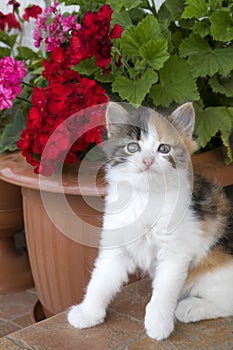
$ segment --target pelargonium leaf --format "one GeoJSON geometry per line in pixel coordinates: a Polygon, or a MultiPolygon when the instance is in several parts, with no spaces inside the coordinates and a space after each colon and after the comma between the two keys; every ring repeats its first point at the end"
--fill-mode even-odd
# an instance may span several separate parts
{"type": "Polygon", "coordinates": [[[220,131],[222,134],[226,136],[226,134],[230,135],[232,128],[233,122],[231,114],[227,107],[209,107],[204,110],[196,110],[196,119],[195,130],[198,137],[198,142],[201,147],[205,147],[212,137],[216,136],[216,133],[220,131]]]}
{"type": "Polygon", "coordinates": [[[202,20],[195,23],[193,27],[193,33],[198,35],[203,38],[210,34],[210,24],[209,19],[206,18],[202,20]]]}
{"type": "Polygon", "coordinates": [[[19,139],[22,131],[26,126],[26,118],[25,118],[21,109],[19,109],[16,113],[12,122],[6,126],[1,136],[0,141],[0,152],[9,151],[15,151],[17,148],[16,143],[19,139]]]}
{"type": "Polygon", "coordinates": [[[166,40],[162,39],[157,39],[159,40],[151,40],[142,45],[139,51],[139,54],[155,69],[160,69],[167,60],[169,58],[169,54],[167,50],[167,44],[166,40]]]}
{"type": "Polygon", "coordinates": [[[226,48],[220,48],[212,49],[206,40],[197,35],[190,35],[190,37],[183,40],[179,47],[181,57],[188,57],[188,61],[190,68],[192,72],[195,77],[199,77],[212,76],[216,73],[227,75],[233,68],[233,48],[228,47],[226,48]]]}
{"type": "Polygon", "coordinates": [[[141,46],[150,41],[155,40],[162,39],[161,31],[160,26],[157,19],[151,15],[147,15],[141,22],[139,22],[137,26],[131,26],[126,29],[123,33],[121,40],[121,47],[124,53],[129,55],[132,54],[138,55],[139,50],[141,46]]]}
{"type": "Polygon", "coordinates": [[[138,7],[142,2],[142,0],[109,0],[105,2],[110,5],[114,12],[119,12],[123,9],[127,9],[129,10],[138,7]]]}
{"type": "Polygon", "coordinates": [[[173,56],[165,63],[163,68],[159,72],[160,83],[153,86],[150,92],[150,95],[155,105],[161,105],[167,107],[173,102],[181,104],[187,101],[194,101],[199,99],[199,95],[195,81],[193,77],[190,72],[187,62],[183,59],[177,56],[173,56]]]}
{"type": "Polygon", "coordinates": [[[157,73],[152,69],[147,69],[145,73],[140,76],[142,77],[135,79],[131,79],[125,76],[118,76],[112,85],[112,91],[118,93],[122,100],[128,101],[130,103],[140,105],[149,91],[152,85],[157,82],[158,78],[157,73]]]}
{"type": "Polygon", "coordinates": [[[231,10],[228,8],[223,8],[221,9],[216,11],[210,18],[211,27],[210,28],[211,34],[215,40],[226,42],[231,41],[233,38],[233,22],[231,10]]]}
{"type": "Polygon", "coordinates": [[[182,18],[186,19],[193,18],[200,18],[206,16],[208,13],[208,2],[205,0],[187,0],[185,1],[186,5],[183,14],[182,13],[182,18]]]}
{"type": "Polygon", "coordinates": [[[225,95],[228,97],[232,97],[233,95],[233,76],[231,75],[230,75],[227,77],[214,75],[214,76],[209,79],[209,83],[212,89],[215,93],[220,93],[225,95]]]}

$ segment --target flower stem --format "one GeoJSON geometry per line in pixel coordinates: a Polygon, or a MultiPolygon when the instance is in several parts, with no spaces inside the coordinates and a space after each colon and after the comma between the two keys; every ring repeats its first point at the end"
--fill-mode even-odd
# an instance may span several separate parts
{"type": "Polygon", "coordinates": [[[30,84],[23,81],[21,83],[26,86],[33,88],[34,87],[30,84]]]}
{"type": "Polygon", "coordinates": [[[31,101],[28,100],[18,96],[15,98],[21,101],[26,102],[31,104],[31,101]]]}

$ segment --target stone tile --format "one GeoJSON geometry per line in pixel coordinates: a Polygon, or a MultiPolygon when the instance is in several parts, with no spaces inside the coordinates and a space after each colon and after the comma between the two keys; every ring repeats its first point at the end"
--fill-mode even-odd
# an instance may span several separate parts
{"type": "Polygon", "coordinates": [[[233,317],[188,324],[176,323],[174,332],[169,339],[159,342],[153,340],[146,337],[143,327],[144,312],[144,308],[150,297],[151,289],[149,280],[146,279],[139,282],[133,283],[129,286],[124,287],[112,303],[105,323],[94,328],[83,330],[76,330],[68,324],[65,312],[56,316],[16,332],[7,336],[8,340],[20,347],[18,348],[2,348],[0,342],[0,349],[15,350],[75,350],[73,349],[83,350],[168,350],[233,350],[233,317]]]}
{"type": "Polygon", "coordinates": [[[143,322],[145,313],[145,307],[150,299],[151,295],[151,281],[148,279],[144,279],[133,283],[124,287],[120,293],[116,297],[111,304],[109,308],[114,311],[121,314],[136,320],[143,322]]]}
{"type": "Polygon", "coordinates": [[[219,319],[203,321],[195,323],[184,324],[177,322],[175,326],[175,330],[172,335],[168,339],[163,341],[162,344],[165,350],[181,349],[184,350],[219,350],[217,349],[232,350],[233,348],[233,317],[219,319]]]}
{"type": "Polygon", "coordinates": [[[151,339],[147,337],[144,337],[144,338],[132,344],[127,347],[127,350],[164,350],[164,346],[163,348],[162,343],[161,341],[160,343],[151,339]]]}
{"type": "Polygon", "coordinates": [[[13,293],[5,294],[0,295],[0,304],[5,303],[9,303],[13,302],[14,304],[23,305],[27,305],[36,301],[36,296],[31,293],[27,291],[20,291],[22,292],[17,292],[13,293]]]}
{"type": "Polygon", "coordinates": [[[31,288],[26,291],[29,293],[36,294],[37,296],[37,291],[35,287],[31,288]]]}
{"type": "Polygon", "coordinates": [[[25,291],[24,292],[20,292],[3,295],[0,295],[0,318],[5,320],[7,321],[11,321],[30,312],[37,299],[37,298],[36,294],[29,293],[25,291]]]}
{"type": "Polygon", "coordinates": [[[0,339],[0,349],[3,350],[36,350],[34,349],[20,341],[18,343],[18,341],[16,342],[6,337],[0,339]]]}
{"type": "Polygon", "coordinates": [[[28,315],[25,315],[16,319],[13,320],[14,323],[20,327],[23,328],[30,326],[32,323],[31,315],[30,314],[26,314],[28,315]]]}
{"type": "Polygon", "coordinates": [[[76,349],[83,350],[91,349],[96,350],[103,350],[113,349],[130,341],[135,341],[141,337],[143,333],[143,327],[136,322],[131,321],[112,312],[109,312],[106,322],[102,325],[90,329],[82,330],[77,330],[70,326],[67,322],[65,313],[56,316],[52,318],[10,335],[9,338],[13,340],[21,340],[30,346],[34,347],[38,350],[50,349],[61,349],[72,350],[76,349]]]}
{"type": "Polygon", "coordinates": [[[20,329],[20,327],[10,322],[1,322],[0,320],[0,337],[2,337],[8,334],[16,331],[20,329]]]}

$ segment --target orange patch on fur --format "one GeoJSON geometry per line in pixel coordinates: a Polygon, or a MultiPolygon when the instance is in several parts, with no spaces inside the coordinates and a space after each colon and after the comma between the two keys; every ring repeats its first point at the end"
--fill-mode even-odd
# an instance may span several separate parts
{"type": "Polygon", "coordinates": [[[217,248],[210,251],[207,256],[202,259],[199,263],[190,269],[188,276],[186,280],[184,289],[188,289],[192,287],[196,282],[198,278],[199,278],[203,275],[214,270],[225,266],[231,263],[232,263],[233,259],[232,256],[220,249],[222,248],[217,248]]]}

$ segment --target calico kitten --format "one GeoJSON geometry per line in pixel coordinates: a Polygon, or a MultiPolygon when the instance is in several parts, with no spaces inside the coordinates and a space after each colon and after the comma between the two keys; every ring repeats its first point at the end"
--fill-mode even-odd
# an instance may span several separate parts
{"type": "Polygon", "coordinates": [[[231,207],[221,188],[197,175],[193,175],[190,155],[198,148],[192,137],[194,126],[194,110],[191,103],[187,103],[178,108],[166,118],[152,110],[141,107],[135,110],[127,110],[119,104],[109,103],[107,110],[108,141],[105,148],[109,159],[106,175],[108,183],[108,189],[100,249],[84,301],[80,304],[72,307],[68,314],[68,321],[76,328],[92,327],[104,321],[107,307],[113,297],[127,280],[127,276],[138,268],[149,274],[152,280],[153,293],[150,302],[146,305],[145,320],[145,328],[148,336],[158,340],[167,338],[174,329],[174,319],[184,322],[190,322],[233,315],[233,257],[227,247],[228,236],[233,235],[228,226],[231,218],[231,207]]]}

